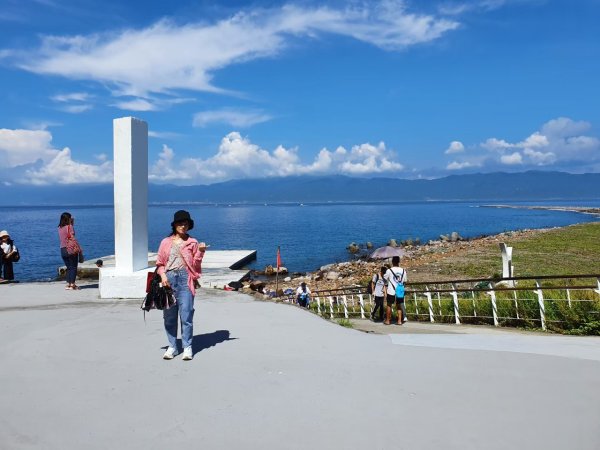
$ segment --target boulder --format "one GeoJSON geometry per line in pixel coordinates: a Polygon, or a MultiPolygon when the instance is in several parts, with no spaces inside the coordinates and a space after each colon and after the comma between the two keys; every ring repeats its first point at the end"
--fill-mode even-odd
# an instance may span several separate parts
{"type": "Polygon", "coordinates": [[[326,278],[328,280],[334,281],[340,278],[340,276],[339,272],[333,271],[331,271],[327,273],[326,278]]]}
{"type": "Polygon", "coordinates": [[[358,253],[360,250],[360,248],[356,243],[352,242],[347,248],[348,251],[352,254],[358,253]]]}
{"type": "Polygon", "coordinates": [[[321,267],[320,266],[320,271],[327,271],[333,268],[334,266],[334,264],[327,264],[329,265],[325,265],[321,267]]]}
{"type": "Polygon", "coordinates": [[[291,280],[291,277],[286,277],[285,279],[284,277],[284,282],[291,282],[292,278],[291,280]]]}
{"type": "Polygon", "coordinates": [[[268,265],[265,267],[264,274],[270,276],[275,274],[275,270],[272,265],[268,265]]]}
{"type": "Polygon", "coordinates": [[[462,238],[459,234],[459,233],[455,231],[451,233],[450,240],[452,242],[456,242],[462,240],[462,238]]]}
{"type": "Polygon", "coordinates": [[[398,245],[395,239],[390,239],[387,244],[388,246],[393,247],[397,247],[398,245]]]}
{"type": "Polygon", "coordinates": [[[373,247],[373,243],[371,242],[367,242],[366,244],[366,248],[368,249],[372,249],[373,247]]]}

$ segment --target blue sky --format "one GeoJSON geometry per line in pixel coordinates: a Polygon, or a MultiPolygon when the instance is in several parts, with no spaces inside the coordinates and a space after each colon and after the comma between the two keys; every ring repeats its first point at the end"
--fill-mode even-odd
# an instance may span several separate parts
{"type": "Polygon", "coordinates": [[[0,154],[3,158],[0,182],[44,185],[112,182],[112,119],[131,115],[149,122],[149,179],[155,183],[206,184],[237,178],[335,174],[408,178],[430,178],[462,173],[502,171],[557,170],[579,173],[600,171],[600,26],[600,1],[489,0],[424,2],[395,0],[371,1],[224,2],[186,1],[0,0],[0,154]]]}

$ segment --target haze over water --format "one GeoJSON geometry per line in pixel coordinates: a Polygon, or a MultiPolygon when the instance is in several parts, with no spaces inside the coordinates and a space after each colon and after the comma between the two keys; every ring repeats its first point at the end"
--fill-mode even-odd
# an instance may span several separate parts
{"type": "MultiPolygon", "coordinates": [[[[156,251],[160,240],[169,233],[173,213],[178,209],[188,209],[196,222],[191,235],[209,244],[211,250],[246,249],[258,249],[258,259],[249,267],[262,269],[266,265],[275,263],[276,247],[280,244],[283,263],[291,272],[312,271],[325,264],[347,260],[352,258],[345,249],[350,242],[364,243],[370,241],[377,247],[385,244],[391,238],[399,240],[418,237],[424,242],[455,231],[465,238],[493,234],[511,230],[560,226],[598,220],[593,216],[576,213],[540,210],[480,208],[481,203],[460,202],[454,203],[425,203],[343,204],[229,205],[205,206],[187,205],[149,206],[149,251],[156,251]]],[[[50,280],[55,279],[57,267],[63,264],[59,252],[57,226],[61,211],[70,211],[74,216],[77,236],[83,246],[86,259],[96,259],[114,253],[114,216],[112,206],[68,207],[6,207],[0,228],[8,230],[21,252],[21,261],[15,265],[16,278],[21,281],[50,280]]],[[[592,202],[577,202],[576,206],[600,206],[600,201],[592,202]]],[[[555,206],[561,202],[547,203],[555,206]]]]}

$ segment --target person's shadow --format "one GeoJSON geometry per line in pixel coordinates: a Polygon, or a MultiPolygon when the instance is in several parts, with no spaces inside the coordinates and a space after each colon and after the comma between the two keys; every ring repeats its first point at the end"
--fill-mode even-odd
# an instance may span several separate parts
{"type": "MultiPolygon", "coordinates": [[[[193,354],[195,355],[200,352],[204,350],[226,341],[235,340],[239,338],[231,338],[229,330],[218,330],[211,333],[200,334],[193,336],[192,344],[193,354]]],[[[182,348],[181,339],[177,339],[178,350],[182,348]]],[[[162,347],[166,349],[168,346],[162,347]]]]}

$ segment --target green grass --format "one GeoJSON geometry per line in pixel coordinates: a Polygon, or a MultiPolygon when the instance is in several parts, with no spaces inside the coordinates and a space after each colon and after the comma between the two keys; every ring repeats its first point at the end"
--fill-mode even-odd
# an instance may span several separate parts
{"type": "Polygon", "coordinates": [[[344,318],[341,318],[337,320],[337,323],[341,326],[348,328],[353,328],[353,326],[352,322],[348,319],[344,318]]]}
{"type": "MultiPolygon", "coordinates": [[[[507,237],[504,241],[507,245],[513,247],[513,263],[515,270],[514,276],[588,274],[600,274],[600,223],[595,222],[575,225],[545,232],[532,237],[507,237]]],[[[497,243],[490,243],[466,251],[459,255],[453,255],[438,262],[436,278],[452,279],[479,278],[490,277],[500,275],[502,271],[502,263],[500,251],[497,243]]]]}

